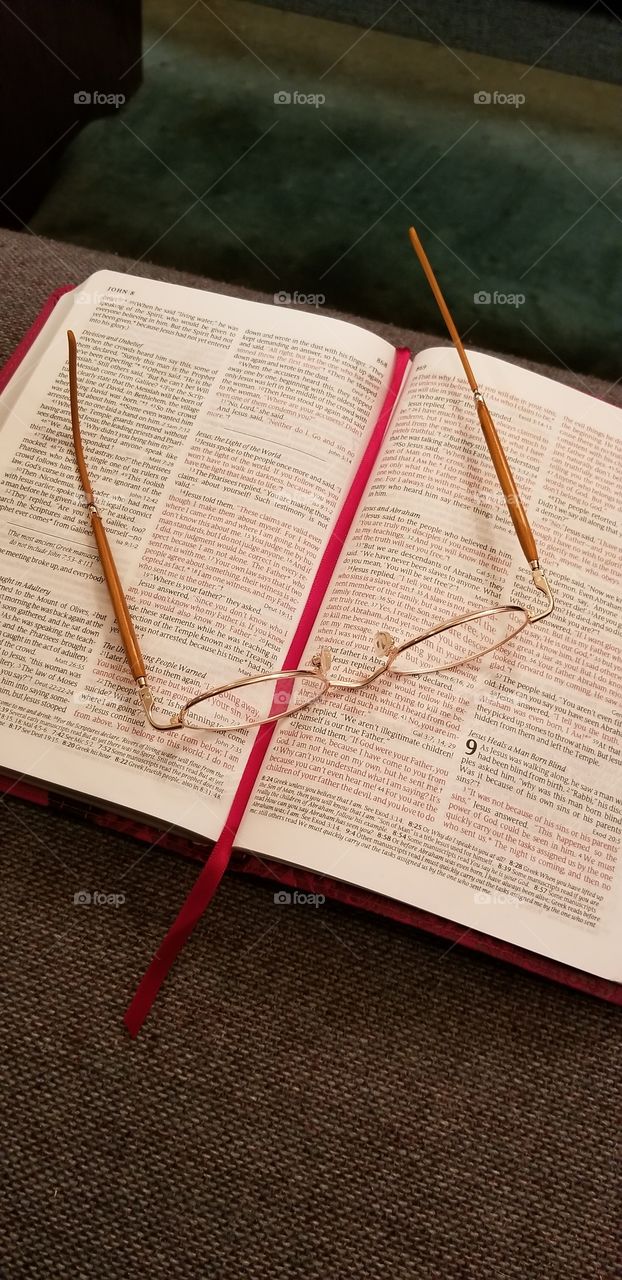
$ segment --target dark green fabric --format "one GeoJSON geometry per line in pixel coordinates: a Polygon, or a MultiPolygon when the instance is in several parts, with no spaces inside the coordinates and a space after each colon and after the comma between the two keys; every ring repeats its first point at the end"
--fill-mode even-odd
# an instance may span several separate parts
{"type": "MultiPolygon", "coordinates": [[[[538,65],[571,74],[604,79],[619,84],[622,79],[616,6],[599,3],[586,7],[584,0],[475,0],[468,4],[457,4],[452,0],[417,0],[416,6],[402,3],[387,5],[385,0],[269,0],[271,7],[352,24],[363,29],[370,28],[450,46],[462,51],[483,53],[529,65],[537,60],[538,65]]],[[[261,5],[266,0],[252,0],[261,5]]]]}
{"type": "Polygon", "coordinates": [[[242,3],[186,6],[185,0],[149,0],[145,5],[145,81],[137,95],[120,114],[91,123],[67,149],[55,184],[31,224],[37,232],[267,290],[325,296],[327,305],[404,326],[442,332],[442,322],[405,236],[410,221],[417,223],[460,326],[474,343],[617,379],[622,319],[622,188],[620,175],[620,90],[613,86],[525,67],[432,44],[242,3]],[[477,105],[474,92],[524,93],[524,106],[477,105]],[[274,93],[324,93],[323,106],[274,104],[274,93]],[[524,305],[474,303],[477,293],[526,296],[524,305]]]}

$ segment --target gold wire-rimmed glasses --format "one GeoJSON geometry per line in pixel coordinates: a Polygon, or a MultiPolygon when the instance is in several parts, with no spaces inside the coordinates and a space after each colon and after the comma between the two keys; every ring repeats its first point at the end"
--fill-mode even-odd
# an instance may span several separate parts
{"type": "Polygon", "coordinates": [[[534,586],[546,597],[546,607],[533,614],[521,605],[509,603],[455,616],[399,645],[387,631],[375,636],[376,666],[368,675],[354,680],[330,679],[332,655],[328,648],[313,657],[310,667],[249,676],[202,692],[189,699],[173,716],[163,717],[157,712],[144,661],[85,462],[78,408],[77,377],[77,346],[74,332],[68,331],[71,420],[77,466],[102,567],[125,652],[147,720],[154,729],[164,731],[187,729],[202,732],[233,732],[280,720],[306,709],[332,689],[355,691],[366,687],[385,674],[410,677],[447,671],[477,660],[508,642],[527,626],[548,616],[554,608],[553,596],[539,561],[535,540],[499,436],[476,381],[457,330],[415,229],[411,227],[408,234],[438,305],[469,382],[480,424],[522,550],[531,570],[534,586]]]}

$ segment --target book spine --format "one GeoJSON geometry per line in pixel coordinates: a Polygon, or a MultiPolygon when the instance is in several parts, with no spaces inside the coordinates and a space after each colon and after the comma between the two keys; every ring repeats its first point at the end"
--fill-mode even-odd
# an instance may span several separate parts
{"type": "Polygon", "coordinates": [[[33,324],[0,369],[0,393],[4,390],[31,346],[39,334],[61,297],[74,290],[75,285],[63,285],[54,291],[48,298],[33,324]]]}

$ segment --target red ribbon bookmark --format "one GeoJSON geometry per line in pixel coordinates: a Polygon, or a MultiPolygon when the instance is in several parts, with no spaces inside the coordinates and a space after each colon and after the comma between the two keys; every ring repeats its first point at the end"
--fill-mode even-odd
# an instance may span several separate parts
{"type": "MultiPolygon", "coordinates": [[[[223,829],[199,876],[147,969],[124,1016],[124,1023],[133,1038],[138,1034],[170,969],[213,897],[228,865],[239,826],[251,796],[276,725],[272,723],[259,728],[223,829]]],[[[344,543],[359,506],[383,441],[394,405],[402,385],[410,357],[409,349],[397,349],[390,385],[375,426],[334,527],[315,575],[309,595],[284,662],[284,670],[298,667],[307,641],[325,595],[344,543]]]]}
{"type": "Polygon", "coordinates": [[[173,924],[165,936],[142,979],[124,1016],[124,1023],[133,1038],[138,1034],[169,971],[215,894],[230,861],[234,840],[257,778],[275,726],[275,724],[261,726],[245,767],[224,827],[207,860],[173,924]]]}

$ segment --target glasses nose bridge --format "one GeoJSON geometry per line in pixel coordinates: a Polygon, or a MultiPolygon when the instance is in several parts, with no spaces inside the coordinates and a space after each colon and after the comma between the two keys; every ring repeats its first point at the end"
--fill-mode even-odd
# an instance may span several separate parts
{"type": "Polygon", "coordinates": [[[378,655],[384,658],[390,657],[395,647],[395,641],[392,635],[385,631],[378,631],[375,637],[375,645],[378,655]]]}
{"type": "Polygon", "coordinates": [[[389,670],[390,661],[393,655],[394,643],[393,638],[387,633],[378,633],[386,638],[387,644],[385,648],[381,650],[380,645],[376,644],[377,655],[382,659],[381,665],[368,674],[357,679],[331,679],[328,687],[348,691],[355,691],[366,687],[375,681],[389,670]]]}

